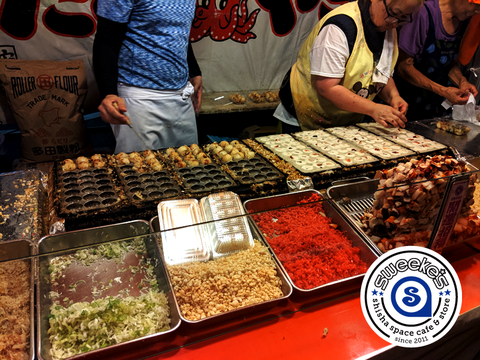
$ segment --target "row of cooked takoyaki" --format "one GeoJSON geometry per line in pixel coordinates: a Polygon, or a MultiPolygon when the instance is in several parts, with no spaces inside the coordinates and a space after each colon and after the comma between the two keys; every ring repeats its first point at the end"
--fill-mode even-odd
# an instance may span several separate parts
{"type": "Polygon", "coordinates": [[[106,166],[104,159],[101,154],[95,154],[89,158],[82,156],[78,157],[74,162],[72,159],[67,159],[63,160],[62,165],[62,169],[64,172],[68,171],[72,171],[77,169],[82,170],[88,169],[92,167],[97,168],[102,168],[106,166]]]}
{"type": "Polygon", "coordinates": [[[133,170],[135,170],[142,173],[147,172],[152,170],[157,171],[164,169],[160,161],[156,157],[155,153],[151,150],[146,150],[141,154],[137,152],[133,152],[129,154],[123,152],[116,155],[115,156],[118,165],[128,165],[133,164],[133,170]]]}
{"type": "Polygon", "coordinates": [[[186,145],[181,146],[176,150],[173,148],[169,148],[164,152],[169,160],[174,163],[174,166],[178,168],[183,168],[188,166],[192,167],[200,165],[207,165],[212,163],[212,161],[202,150],[197,144],[192,144],[190,147],[186,145]]]}
{"type": "Polygon", "coordinates": [[[225,141],[221,141],[219,144],[215,142],[206,146],[206,150],[212,154],[214,154],[220,159],[222,163],[227,163],[230,161],[235,160],[250,159],[255,156],[255,152],[252,151],[245,145],[236,140],[229,142],[225,141]]]}

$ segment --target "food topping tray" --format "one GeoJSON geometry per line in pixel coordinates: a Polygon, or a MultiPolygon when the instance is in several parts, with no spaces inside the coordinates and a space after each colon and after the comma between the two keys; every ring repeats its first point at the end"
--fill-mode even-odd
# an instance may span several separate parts
{"type": "Polygon", "coordinates": [[[325,130],[344,140],[357,146],[362,149],[367,151],[381,159],[387,160],[400,158],[405,156],[414,155],[415,153],[410,150],[406,149],[401,146],[386,139],[354,126],[349,126],[347,127],[337,127],[325,129],[325,130]]]}
{"type": "Polygon", "coordinates": [[[159,199],[171,198],[181,195],[182,191],[162,162],[158,159],[156,151],[146,150],[141,154],[137,152],[133,152],[129,154],[121,153],[116,155],[112,160],[115,165],[115,169],[125,190],[126,195],[132,203],[141,203],[150,202],[159,199]]]}
{"type": "Polygon", "coordinates": [[[364,123],[356,125],[362,128],[372,132],[407,148],[420,153],[425,153],[446,148],[446,146],[437,142],[427,139],[422,136],[401,128],[386,128],[377,123],[364,123]]]}
{"type": "Polygon", "coordinates": [[[41,176],[39,170],[29,170],[2,174],[0,176],[0,242],[17,239],[24,239],[33,241],[37,241],[42,235],[43,229],[43,220],[42,209],[46,204],[45,196],[42,190],[41,176]]]}
{"type": "Polygon", "coordinates": [[[321,197],[320,192],[313,190],[306,190],[287,194],[256,199],[246,201],[243,206],[249,212],[258,232],[262,234],[293,287],[295,293],[301,296],[315,294],[323,297],[336,296],[360,287],[361,280],[368,267],[376,260],[377,256],[328,201],[318,202],[321,197]]]}
{"type": "Polygon", "coordinates": [[[289,135],[285,134],[283,135],[274,135],[256,138],[261,143],[280,157],[291,164],[297,169],[303,173],[310,173],[326,171],[340,168],[341,166],[335,162],[310,148],[306,145],[296,140],[289,135]]]}
{"type": "Polygon", "coordinates": [[[344,166],[350,166],[368,164],[379,160],[366,151],[359,147],[351,144],[323,130],[312,130],[294,134],[298,139],[304,142],[318,151],[328,156],[344,166]]]}
{"type": "Polygon", "coordinates": [[[61,213],[71,213],[73,214],[90,210],[101,209],[110,207],[120,202],[121,198],[118,194],[120,193],[120,189],[114,180],[112,168],[108,165],[108,160],[103,156],[99,155],[95,155],[89,159],[85,157],[80,157],[75,160],[67,159],[57,163],[57,190],[59,193],[60,207],[61,213]]]}

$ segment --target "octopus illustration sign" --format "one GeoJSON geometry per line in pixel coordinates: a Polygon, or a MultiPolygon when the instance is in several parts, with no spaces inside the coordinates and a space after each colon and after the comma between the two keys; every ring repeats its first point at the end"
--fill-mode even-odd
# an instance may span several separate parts
{"type": "MultiPolygon", "coordinates": [[[[240,91],[278,88],[285,73],[295,60],[301,45],[312,28],[320,18],[334,8],[346,2],[345,0],[197,0],[197,7],[191,29],[190,39],[203,74],[203,83],[205,91],[240,91]]],[[[80,59],[84,61],[87,74],[89,91],[85,105],[85,113],[94,112],[100,101],[92,70],[91,55],[97,20],[95,12],[97,0],[0,0],[0,59],[51,60],[71,60],[80,59]]],[[[0,112],[0,122],[5,122],[8,111],[0,112]]],[[[6,104],[0,97],[0,104],[3,110],[6,104]]]]}

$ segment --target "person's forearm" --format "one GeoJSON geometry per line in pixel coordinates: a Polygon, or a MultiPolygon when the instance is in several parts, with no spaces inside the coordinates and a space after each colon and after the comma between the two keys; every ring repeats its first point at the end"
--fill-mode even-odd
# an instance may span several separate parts
{"type": "Polygon", "coordinates": [[[195,56],[193,50],[191,43],[191,42],[188,43],[187,62],[189,70],[189,78],[194,78],[202,75],[201,71],[195,56]]]}
{"type": "Polygon", "coordinates": [[[435,93],[441,96],[445,96],[445,87],[431,80],[424,75],[414,67],[414,59],[411,57],[409,57],[398,63],[397,70],[397,74],[410,83],[415,86],[435,93]]]}
{"type": "Polygon", "coordinates": [[[460,87],[463,81],[468,81],[463,75],[460,69],[457,64],[458,63],[454,63],[454,64],[450,70],[448,76],[450,80],[455,86],[460,87]]]}
{"type": "Polygon", "coordinates": [[[98,17],[97,31],[94,42],[93,49],[93,65],[95,77],[102,98],[110,94],[117,95],[118,65],[118,60],[121,46],[126,33],[127,25],[119,23],[100,17],[98,17]]]}
{"type": "Polygon", "coordinates": [[[317,91],[318,95],[330,101],[338,108],[345,111],[353,112],[371,116],[375,103],[356,94],[350,91],[342,85],[336,85],[328,89],[328,91],[322,91],[317,85],[317,91]]]}

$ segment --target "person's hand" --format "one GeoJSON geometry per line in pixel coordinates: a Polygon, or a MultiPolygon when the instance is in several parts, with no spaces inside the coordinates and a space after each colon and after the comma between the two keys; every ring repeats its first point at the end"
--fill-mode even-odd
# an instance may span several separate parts
{"type": "Polygon", "coordinates": [[[460,84],[460,89],[467,91],[473,95],[475,97],[477,96],[478,92],[477,88],[472,84],[470,83],[465,79],[463,79],[460,84]]]}
{"type": "Polygon", "coordinates": [[[398,110],[391,106],[379,104],[375,104],[373,111],[371,115],[374,120],[378,123],[385,127],[399,127],[404,128],[407,120],[404,114],[398,110]]]}
{"type": "Polygon", "coordinates": [[[464,89],[453,87],[448,87],[444,89],[443,95],[448,101],[454,105],[463,105],[467,103],[469,96],[470,92],[464,89]]]}
{"type": "Polygon", "coordinates": [[[200,109],[201,104],[203,87],[202,86],[202,78],[201,76],[198,76],[194,77],[189,80],[192,85],[193,85],[194,89],[194,93],[192,97],[192,101],[194,108],[196,114],[200,109]]]}
{"type": "Polygon", "coordinates": [[[398,96],[394,96],[391,101],[390,104],[394,109],[398,111],[404,115],[406,115],[408,108],[408,104],[402,97],[398,96]]]}
{"type": "Polygon", "coordinates": [[[105,122],[111,124],[128,124],[128,119],[124,114],[127,110],[124,100],[116,95],[107,95],[102,102],[98,108],[100,115],[101,119],[105,122]],[[114,105],[114,103],[117,103],[118,110],[114,105]]]}

